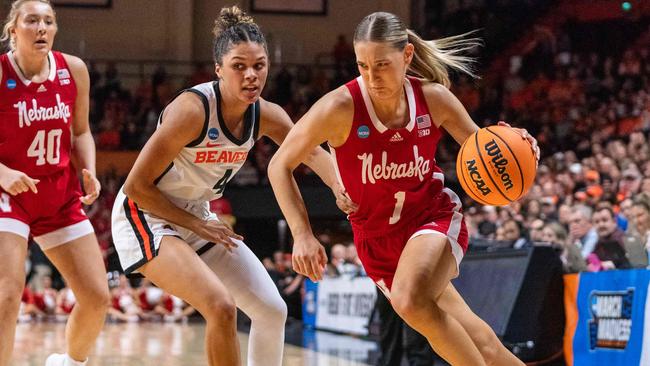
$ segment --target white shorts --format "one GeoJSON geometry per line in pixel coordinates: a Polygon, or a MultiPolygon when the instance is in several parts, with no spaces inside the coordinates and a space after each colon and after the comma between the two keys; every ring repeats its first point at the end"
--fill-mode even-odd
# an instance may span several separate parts
{"type": "MultiPolygon", "coordinates": [[[[127,275],[136,272],[138,268],[150,261],[157,256],[162,238],[166,236],[174,236],[180,238],[192,247],[199,255],[211,248],[214,244],[200,237],[192,231],[169,222],[159,217],[143,211],[119,189],[112,211],[112,231],[113,241],[123,270],[127,275]]],[[[208,201],[197,201],[172,202],[179,207],[199,218],[206,220],[218,220],[217,214],[210,212],[208,201]]]]}

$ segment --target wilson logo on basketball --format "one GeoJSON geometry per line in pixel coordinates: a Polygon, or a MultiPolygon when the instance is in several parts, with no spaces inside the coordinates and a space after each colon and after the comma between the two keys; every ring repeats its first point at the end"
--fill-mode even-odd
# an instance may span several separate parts
{"type": "Polygon", "coordinates": [[[491,193],[491,189],[488,187],[478,171],[475,160],[466,161],[467,167],[468,172],[470,177],[475,184],[477,189],[480,191],[483,196],[485,196],[491,193]]]}
{"type": "Polygon", "coordinates": [[[492,157],[491,161],[492,161],[494,167],[499,174],[500,178],[503,183],[506,190],[510,190],[514,186],[510,177],[506,170],[508,165],[508,160],[504,158],[500,148],[494,139],[485,144],[485,148],[488,155],[492,157]]]}

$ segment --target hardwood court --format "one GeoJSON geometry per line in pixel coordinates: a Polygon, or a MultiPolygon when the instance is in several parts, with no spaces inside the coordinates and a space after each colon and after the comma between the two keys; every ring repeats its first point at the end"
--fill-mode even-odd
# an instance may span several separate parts
{"type": "MultiPolygon", "coordinates": [[[[204,324],[181,324],[143,323],[141,324],[107,324],[101,334],[88,366],[197,366],[208,364],[204,355],[204,324]]],[[[45,359],[51,352],[63,350],[65,325],[61,323],[30,323],[26,324],[18,324],[12,366],[43,366],[45,359]]],[[[284,366],[367,366],[367,364],[325,354],[287,344],[284,353],[284,366]]],[[[245,365],[246,356],[247,334],[240,333],[242,359],[245,365]]],[[[341,342],[354,342],[360,340],[343,336],[327,335],[341,338],[341,342]]]]}

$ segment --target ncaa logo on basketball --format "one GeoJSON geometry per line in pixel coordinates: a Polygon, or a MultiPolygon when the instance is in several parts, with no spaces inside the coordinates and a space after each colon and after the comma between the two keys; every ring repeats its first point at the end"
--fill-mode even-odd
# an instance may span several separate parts
{"type": "Polygon", "coordinates": [[[13,79],[8,79],[6,83],[7,88],[11,90],[16,88],[17,84],[15,80],[13,79]]]}
{"type": "Polygon", "coordinates": [[[488,195],[492,190],[487,186],[485,182],[481,176],[476,166],[476,160],[469,160],[465,162],[467,166],[467,170],[471,179],[474,183],[476,187],[481,193],[484,196],[488,195]]]}
{"type": "Polygon", "coordinates": [[[359,138],[364,139],[369,137],[370,133],[369,127],[365,125],[361,125],[357,130],[357,134],[359,138]]]}
{"type": "Polygon", "coordinates": [[[208,133],[208,137],[212,140],[216,140],[219,136],[219,132],[218,129],[213,127],[214,128],[209,129],[208,133]]]}
{"type": "Polygon", "coordinates": [[[634,288],[628,288],[628,291],[595,291],[591,293],[589,299],[591,318],[588,325],[589,333],[590,349],[593,350],[597,348],[616,349],[626,349],[631,336],[634,292],[634,288]]]}

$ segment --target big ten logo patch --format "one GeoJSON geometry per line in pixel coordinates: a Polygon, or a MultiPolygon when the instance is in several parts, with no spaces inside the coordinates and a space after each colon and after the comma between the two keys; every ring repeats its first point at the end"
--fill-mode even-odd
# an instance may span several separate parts
{"type": "Polygon", "coordinates": [[[625,349],[629,341],[631,333],[634,292],[634,288],[629,288],[625,291],[593,291],[590,295],[589,299],[591,318],[588,325],[590,345],[591,351],[597,348],[618,349],[625,349]]]}

